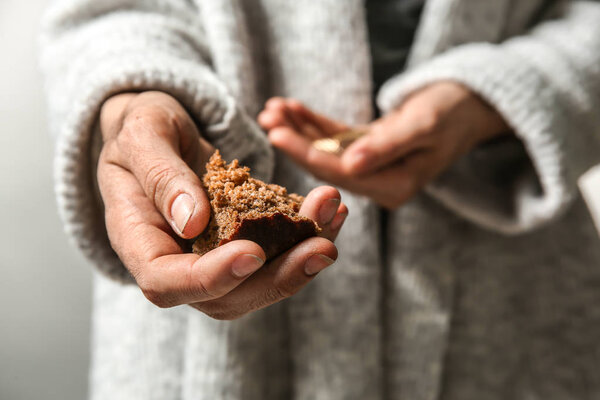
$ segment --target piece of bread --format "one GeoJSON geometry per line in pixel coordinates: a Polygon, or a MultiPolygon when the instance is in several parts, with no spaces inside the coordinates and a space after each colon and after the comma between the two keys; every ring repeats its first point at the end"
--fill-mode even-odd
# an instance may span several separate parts
{"type": "Polygon", "coordinates": [[[244,239],[254,241],[262,247],[268,259],[275,257],[306,238],[317,235],[321,230],[314,221],[297,214],[304,198],[296,194],[288,194],[286,188],[273,184],[267,184],[250,176],[250,168],[240,166],[237,159],[227,165],[217,150],[206,165],[207,170],[203,178],[203,183],[210,200],[211,210],[211,218],[208,226],[193,245],[193,252],[202,255],[217,247],[233,240],[244,239]]]}

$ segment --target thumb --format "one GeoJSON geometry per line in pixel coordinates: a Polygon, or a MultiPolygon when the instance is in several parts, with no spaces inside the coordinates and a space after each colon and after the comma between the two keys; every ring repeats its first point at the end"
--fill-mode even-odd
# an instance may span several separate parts
{"type": "Polygon", "coordinates": [[[179,147],[176,140],[171,140],[163,135],[147,134],[139,131],[134,133],[135,140],[118,140],[123,147],[119,153],[123,155],[125,159],[122,164],[133,173],[146,195],[178,235],[183,238],[192,238],[200,234],[206,227],[210,218],[210,209],[209,200],[197,175],[181,157],[179,147]]]}
{"type": "Polygon", "coordinates": [[[343,153],[341,159],[342,166],[345,172],[351,175],[360,175],[375,172],[403,157],[409,154],[420,146],[418,135],[414,134],[413,129],[409,126],[399,123],[399,118],[389,117],[385,117],[371,125],[368,133],[350,145],[343,153]]]}
{"type": "Polygon", "coordinates": [[[199,178],[177,154],[165,151],[162,155],[150,156],[147,162],[138,167],[134,167],[134,172],[140,182],[144,182],[143,186],[147,196],[152,199],[156,207],[178,235],[184,238],[191,238],[200,234],[207,226],[210,216],[210,207],[208,198],[202,186],[199,178]]]}

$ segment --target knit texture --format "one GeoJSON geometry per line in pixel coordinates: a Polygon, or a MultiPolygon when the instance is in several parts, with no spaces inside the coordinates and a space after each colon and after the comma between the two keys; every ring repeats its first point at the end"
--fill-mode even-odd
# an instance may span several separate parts
{"type": "Polygon", "coordinates": [[[57,139],[55,166],[57,203],[68,234],[102,274],[95,275],[91,399],[436,399],[592,399],[600,397],[598,338],[600,334],[600,248],[593,224],[576,190],[576,180],[600,155],[600,4],[591,1],[429,0],[425,6],[406,71],[387,81],[377,98],[382,113],[396,108],[414,91],[437,80],[454,80],[470,87],[498,110],[515,131],[515,138],[480,147],[460,161],[413,200],[381,220],[381,211],[366,198],[342,192],[350,214],[337,242],[340,253],[337,265],[325,271],[293,298],[232,322],[215,321],[186,306],[162,311],[148,302],[134,285],[122,285],[131,279],[108,244],[100,203],[94,193],[94,156],[99,144],[95,124],[101,104],[108,96],[122,91],[162,90],[176,97],[200,124],[200,130],[229,161],[234,157],[251,166],[260,179],[272,180],[302,195],[319,183],[270,147],[253,120],[267,98],[274,95],[291,96],[328,115],[354,125],[371,120],[371,73],[364,3],[359,0],[232,0],[228,1],[140,0],[55,0],[48,10],[44,23],[42,63],[46,77],[51,130],[57,139]]]}
{"type": "Polygon", "coordinates": [[[427,189],[430,193],[456,212],[489,228],[511,234],[529,230],[548,221],[565,210],[577,193],[576,179],[600,161],[600,138],[596,128],[600,123],[600,99],[596,94],[599,88],[598,80],[597,54],[589,50],[597,48],[600,44],[598,37],[590,34],[589,29],[600,16],[600,10],[577,4],[569,9],[565,20],[548,23],[534,30],[528,36],[511,39],[500,46],[485,44],[469,44],[451,50],[426,65],[390,80],[379,95],[379,106],[385,110],[395,109],[413,91],[443,79],[456,81],[465,85],[480,95],[500,112],[522,142],[536,172],[526,169],[517,173],[507,190],[498,190],[498,182],[484,178],[481,168],[490,170],[489,159],[497,158],[492,153],[505,150],[500,146],[477,150],[460,162],[427,189]],[[573,65],[574,58],[583,65],[573,65]]]}
{"type": "Polygon", "coordinates": [[[239,108],[234,98],[208,67],[209,55],[205,46],[196,8],[182,1],[129,2],[112,1],[91,3],[63,1],[56,1],[46,14],[44,29],[42,63],[46,73],[51,79],[46,79],[51,130],[57,136],[55,163],[56,192],[59,209],[68,234],[88,257],[105,272],[123,280],[131,279],[110,247],[103,223],[102,210],[92,191],[95,165],[90,165],[91,137],[101,104],[110,96],[120,92],[150,90],[164,91],[176,97],[200,123],[203,134],[229,159],[235,158],[252,167],[256,176],[269,180],[273,166],[272,151],[256,123],[239,108]]]}

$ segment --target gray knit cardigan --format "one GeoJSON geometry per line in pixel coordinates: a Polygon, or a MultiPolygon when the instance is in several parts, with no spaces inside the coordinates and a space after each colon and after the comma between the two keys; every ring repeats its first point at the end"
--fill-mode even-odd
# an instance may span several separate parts
{"type": "Polygon", "coordinates": [[[575,186],[578,175],[600,160],[600,4],[588,1],[500,0],[427,0],[406,72],[391,78],[377,96],[382,113],[399,105],[412,91],[438,80],[457,80],[481,95],[505,117],[519,139],[484,145],[459,161],[424,192],[389,216],[382,226],[379,209],[367,199],[343,192],[351,214],[338,240],[340,260],[295,297],[233,322],[215,321],[186,306],[159,310],[142,296],[108,244],[100,204],[94,192],[94,156],[99,148],[95,123],[102,100],[120,91],[162,90],[178,98],[201,124],[201,131],[228,159],[239,158],[262,176],[304,193],[318,183],[271,149],[254,120],[264,101],[273,94],[295,97],[326,114],[350,123],[367,123],[372,116],[370,62],[363,3],[359,0],[57,0],[50,6],[44,20],[42,61],[46,77],[51,130],[56,136],[55,176],[58,205],[68,234],[102,274],[95,276],[91,399],[233,399],[404,399],[413,400],[600,399],[600,244],[575,186]]]}

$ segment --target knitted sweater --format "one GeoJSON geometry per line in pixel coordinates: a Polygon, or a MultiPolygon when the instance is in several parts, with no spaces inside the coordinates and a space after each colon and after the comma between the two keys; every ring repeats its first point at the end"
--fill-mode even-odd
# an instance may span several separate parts
{"type": "Polygon", "coordinates": [[[100,204],[94,192],[98,135],[94,127],[102,100],[120,91],[162,90],[178,98],[201,124],[201,132],[229,159],[236,157],[253,167],[256,173],[302,193],[319,183],[272,150],[254,120],[264,101],[272,95],[291,96],[328,115],[351,124],[368,122],[373,114],[368,43],[363,3],[359,0],[256,0],[202,1],[166,0],[55,0],[44,18],[43,65],[46,76],[51,131],[56,135],[55,179],[58,205],[68,234],[100,272],[95,278],[91,399],[448,399],[594,399],[600,397],[600,346],[600,247],[592,224],[576,189],[577,176],[600,159],[600,4],[589,1],[499,0],[427,0],[409,60],[409,70],[390,79],[377,95],[382,114],[400,105],[411,92],[437,80],[456,80],[476,91],[505,117],[517,139],[485,145],[470,153],[381,225],[378,208],[366,198],[343,192],[350,214],[337,242],[341,254],[337,265],[320,274],[307,288],[289,300],[231,322],[215,321],[186,306],[160,310],[145,300],[109,246],[100,204]]]}

